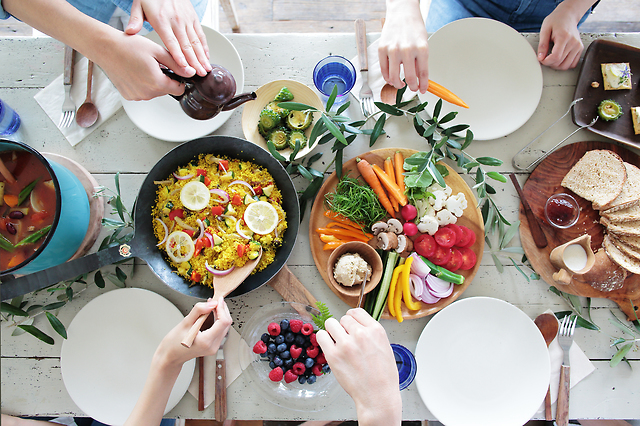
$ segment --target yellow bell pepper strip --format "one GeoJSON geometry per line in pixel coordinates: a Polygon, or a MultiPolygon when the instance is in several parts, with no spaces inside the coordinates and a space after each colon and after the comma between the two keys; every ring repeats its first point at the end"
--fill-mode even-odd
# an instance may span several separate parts
{"type": "Polygon", "coordinates": [[[346,242],[347,241],[331,241],[333,242],[328,242],[324,244],[323,249],[325,251],[330,251],[335,249],[346,242]]]}
{"type": "Polygon", "coordinates": [[[398,280],[399,275],[402,269],[400,265],[393,270],[393,274],[392,276],[388,294],[388,306],[390,314],[395,317],[395,310],[394,305],[395,291],[398,280]]]}
{"type": "Polygon", "coordinates": [[[405,304],[409,310],[420,310],[421,306],[420,302],[415,302],[410,292],[410,270],[413,259],[413,257],[408,257],[406,262],[404,266],[405,271],[402,277],[401,285],[403,290],[403,297],[405,304]]]}
{"type": "Polygon", "coordinates": [[[334,235],[320,234],[320,239],[321,241],[326,243],[331,242],[340,242],[341,240],[335,236],[334,235]]]}
{"type": "Polygon", "coordinates": [[[405,269],[403,264],[397,267],[399,270],[398,279],[396,285],[394,297],[394,309],[396,318],[399,323],[403,322],[402,309],[401,305],[402,297],[403,292],[401,283],[404,275],[405,275],[405,269]]]}

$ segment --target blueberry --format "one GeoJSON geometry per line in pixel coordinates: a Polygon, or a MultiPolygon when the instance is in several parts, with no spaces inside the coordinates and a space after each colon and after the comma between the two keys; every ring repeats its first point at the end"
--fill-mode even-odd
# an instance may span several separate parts
{"type": "Polygon", "coordinates": [[[331,371],[331,370],[328,364],[325,364],[322,368],[322,372],[326,374],[330,373],[331,371]]]}
{"type": "Polygon", "coordinates": [[[303,335],[298,335],[296,336],[295,337],[295,344],[300,347],[303,347],[304,343],[305,343],[305,339],[303,335]]]}
{"type": "Polygon", "coordinates": [[[287,319],[283,319],[282,321],[281,319],[280,326],[281,330],[284,331],[288,329],[289,329],[289,321],[287,319]]]}
{"type": "Polygon", "coordinates": [[[276,348],[276,352],[279,353],[286,351],[288,349],[288,345],[287,347],[286,343],[280,343],[282,344],[278,344],[276,348]]]}
{"type": "Polygon", "coordinates": [[[279,335],[275,337],[275,342],[277,345],[281,344],[285,342],[285,337],[283,335],[279,335]]]}
{"type": "Polygon", "coordinates": [[[285,342],[291,344],[289,343],[293,343],[295,339],[295,337],[294,333],[290,332],[287,332],[285,335],[285,342]]]}
{"type": "Polygon", "coordinates": [[[315,375],[311,375],[306,379],[308,384],[312,384],[316,382],[316,377],[315,375]]]}
{"type": "Polygon", "coordinates": [[[276,344],[272,343],[269,343],[267,347],[267,352],[270,353],[275,353],[276,351],[276,344]]]}
{"type": "Polygon", "coordinates": [[[283,359],[282,361],[281,357],[276,356],[273,360],[273,363],[277,366],[282,366],[283,364],[283,359]]]}
{"type": "Polygon", "coordinates": [[[260,354],[260,357],[265,358],[269,357],[268,356],[268,355],[265,351],[265,353],[260,354]]]}
{"type": "Polygon", "coordinates": [[[261,339],[263,342],[268,344],[271,336],[267,333],[263,333],[261,337],[261,339]]]}
{"type": "Polygon", "coordinates": [[[288,350],[284,350],[286,351],[281,352],[280,357],[283,359],[290,359],[291,357],[290,352],[288,350]]]}
{"type": "Polygon", "coordinates": [[[294,362],[295,361],[291,358],[286,358],[283,363],[283,367],[289,369],[293,366],[294,362]]]}
{"type": "Polygon", "coordinates": [[[312,358],[306,358],[304,362],[305,367],[308,368],[312,368],[314,366],[315,362],[316,361],[312,358]]]}
{"type": "Polygon", "coordinates": [[[304,384],[307,380],[307,378],[305,376],[301,375],[298,377],[298,381],[300,384],[304,384]]]}
{"type": "Polygon", "coordinates": [[[268,361],[273,361],[273,360],[276,356],[276,354],[274,353],[269,353],[268,352],[267,357],[270,360],[268,361]]]}
{"type": "Polygon", "coordinates": [[[273,369],[277,366],[276,365],[274,361],[270,361],[269,364],[270,368],[273,369]]]}

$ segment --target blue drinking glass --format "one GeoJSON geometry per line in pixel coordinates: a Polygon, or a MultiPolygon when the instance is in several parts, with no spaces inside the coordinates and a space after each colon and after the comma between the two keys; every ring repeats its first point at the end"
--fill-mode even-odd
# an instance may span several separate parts
{"type": "Polygon", "coordinates": [[[336,99],[334,104],[339,105],[343,103],[348,99],[349,93],[355,84],[356,76],[356,72],[352,62],[341,56],[328,56],[317,63],[313,72],[313,77],[314,85],[321,94],[322,99],[325,105],[335,85],[338,89],[336,99]]]}
{"type": "Polygon", "coordinates": [[[391,344],[399,374],[399,380],[400,390],[407,388],[414,380],[417,369],[416,361],[414,355],[404,346],[397,344],[391,344]]]}
{"type": "Polygon", "coordinates": [[[19,115],[8,105],[0,99],[0,137],[7,139],[13,140],[17,140],[18,132],[21,122],[19,115]]]}

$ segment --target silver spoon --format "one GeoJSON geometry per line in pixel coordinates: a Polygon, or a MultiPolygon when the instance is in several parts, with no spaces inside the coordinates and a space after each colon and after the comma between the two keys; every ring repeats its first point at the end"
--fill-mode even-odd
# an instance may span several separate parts
{"type": "Polygon", "coordinates": [[[88,63],[87,89],[87,93],[85,101],[78,109],[76,115],[76,121],[79,126],[85,128],[92,126],[97,121],[99,114],[97,107],[91,102],[92,77],[93,75],[93,62],[89,60],[88,63]]]}

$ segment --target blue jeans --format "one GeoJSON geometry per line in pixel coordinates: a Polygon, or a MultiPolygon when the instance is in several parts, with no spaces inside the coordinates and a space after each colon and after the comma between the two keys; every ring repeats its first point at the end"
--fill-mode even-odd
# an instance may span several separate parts
{"type": "MultiPolygon", "coordinates": [[[[432,0],[429,10],[426,25],[427,33],[432,33],[447,24],[456,20],[471,17],[482,17],[497,20],[506,24],[520,32],[539,32],[544,18],[551,13],[562,0],[432,0]]],[[[591,11],[588,11],[582,18],[578,25],[582,24],[591,11]]]]}

